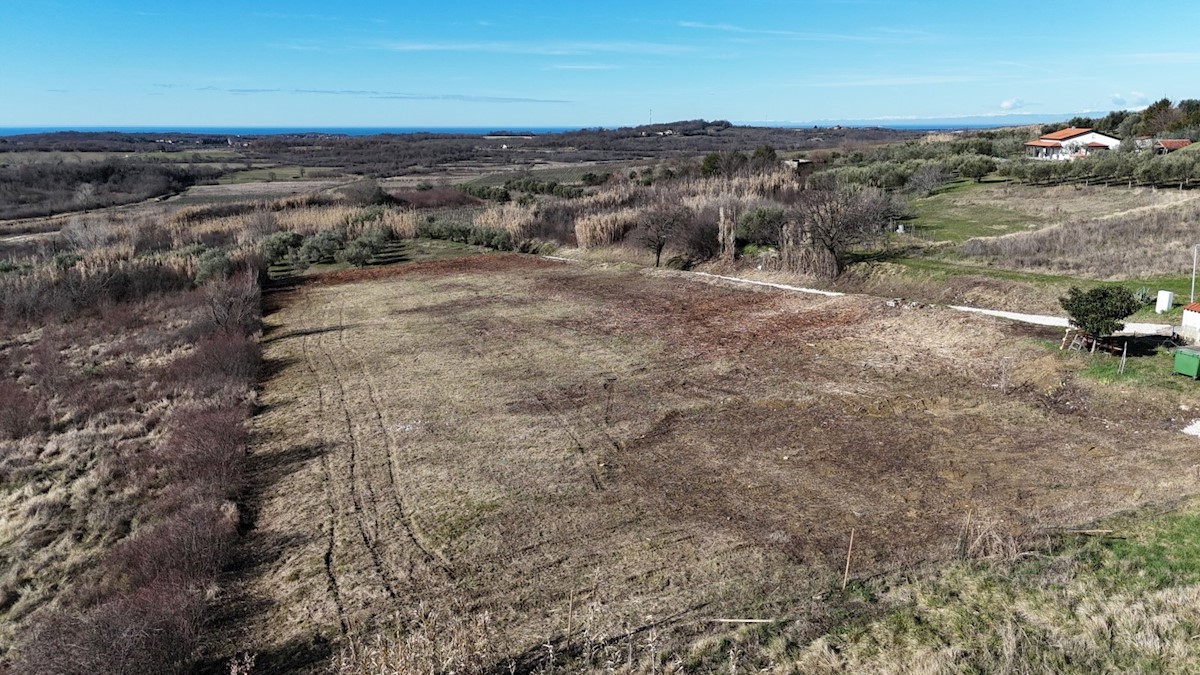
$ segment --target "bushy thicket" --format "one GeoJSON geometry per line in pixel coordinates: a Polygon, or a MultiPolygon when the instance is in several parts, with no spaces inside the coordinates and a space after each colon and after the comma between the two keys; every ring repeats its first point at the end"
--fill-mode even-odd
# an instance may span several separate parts
{"type": "Polygon", "coordinates": [[[511,201],[511,195],[509,191],[506,187],[463,184],[458,187],[461,191],[469,195],[480,199],[504,203],[511,201]]]}
{"type": "Polygon", "coordinates": [[[306,236],[298,232],[287,230],[273,232],[259,240],[259,250],[268,265],[284,264],[294,271],[302,270],[312,265],[339,262],[361,267],[373,262],[391,242],[397,239],[416,236],[417,220],[414,211],[401,211],[377,206],[350,212],[328,229],[319,229],[306,236]]]}
{"type": "Polygon", "coordinates": [[[513,251],[527,253],[548,253],[553,251],[555,247],[552,243],[528,239],[518,239],[506,230],[484,227],[448,220],[433,218],[418,225],[416,232],[417,237],[450,241],[472,245],[488,247],[500,251],[513,251]]]}
{"type": "Polygon", "coordinates": [[[15,548],[0,573],[5,618],[20,626],[14,650],[2,655],[21,673],[164,673],[185,671],[203,630],[215,581],[236,538],[254,382],[259,368],[259,257],[256,245],[234,243],[269,228],[246,215],[234,216],[237,228],[211,240],[228,243],[216,248],[201,244],[207,225],[186,212],[165,217],[157,226],[167,233],[167,250],[138,253],[138,227],[100,227],[101,215],[81,226],[58,253],[29,256],[0,275],[0,442],[0,480],[34,494],[20,511],[28,521],[9,541],[15,548]],[[175,237],[191,239],[184,247],[170,246],[175,237]]]}
{"type": "Polygon", "coordinates": [[[583,188],[557,182],[552,180],[546,181],[541,181],[531,178],[507,180],[504,184],[504,190],[509,191],[519,191],[534,194],[541,194],[554,196],[562,198],[574,198],[583,196],[584,192],[583,188]]]}
{"type": "Polygon", "coordinates": [[[60,163],[39,163],[0,167],[0,219],[30,217],[135,202],[158,196],[176,193],[198,182],[215,179],[221,172],[200,166],[181,166],[136,160],[111,159],[102,162],[60,163]]]}

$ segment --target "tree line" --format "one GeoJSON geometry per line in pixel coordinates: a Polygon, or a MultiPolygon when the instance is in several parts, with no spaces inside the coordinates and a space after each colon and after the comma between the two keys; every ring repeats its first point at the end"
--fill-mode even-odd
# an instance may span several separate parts
{"type": "Polygon", "coordinates": [[[41,163],[0,167],[0,219],[43,216],[61,212],[124,204],[175,193],[197,183],[214,180],[222,173],[218,170],[201,166],[184,166],[131,159],[111,159],[101,162],[87,162],[75,164],[41,163]]]}

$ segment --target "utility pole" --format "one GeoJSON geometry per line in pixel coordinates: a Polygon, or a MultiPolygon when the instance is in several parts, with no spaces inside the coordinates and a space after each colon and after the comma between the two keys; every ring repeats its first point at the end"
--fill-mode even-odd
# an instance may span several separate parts
{"type": "Polygon", "coordinates": [[[1195,286],[1197,266],[1197,254],[1200,249],[1200,244],[1195,244],[1193,247],[1193,267],[1191,281],[1191,287],[1189,304],[1195,303],[1195,286]]]}

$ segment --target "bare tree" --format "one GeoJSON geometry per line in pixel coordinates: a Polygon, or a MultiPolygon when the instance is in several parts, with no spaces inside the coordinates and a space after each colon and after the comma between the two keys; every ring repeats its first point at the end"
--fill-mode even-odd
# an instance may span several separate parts
{"type": "Polygon", "coordinates": [[[936,188],[944,182],[944,174],[940,164],[930,162],[921,165],[910,177],[906,187],[914,194],[920,197],[930,196],[936,188]]]}
{"type": "Polygon", "coordinates": [[[811,190],[801,193],[790,212],[788,221],[781,230],[781,255],[785,267],[793,271],[834,279],[844,271],[854,250],[870,245],[886,228],[895,209],[889,194],[879,189],[840,186],[833,189],[811,190]]]}
{"type": "Polygon", "coordinates": [[[655,267],[660,266],[662,253],[668,243],[678,235],[686,223],[689,216],[687,209],[679,206],[660,205],[654,208],[647,213],[638,232],[638,238],[642,245],[655,254],[655,267]]]}

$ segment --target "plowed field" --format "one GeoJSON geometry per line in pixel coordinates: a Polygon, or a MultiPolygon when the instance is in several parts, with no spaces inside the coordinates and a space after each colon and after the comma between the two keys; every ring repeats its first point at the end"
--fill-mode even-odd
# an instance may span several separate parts
{"type": "Polygon", "coordinates": [[[679,274],[565,265],[524,256],[491,255],[342,274],[274,295],[264,343],[268,367],[256,429],[253,529],[246,537],[247,561],[233,587],[236,613],[228,649],[259,653],[258,671],[322,670],[351,641],[365,654],[377,638],[397,664],[529,672],[558,662],[571,669],[644,666],[729,627],[715,618],[809,620],[815,632],[829,627],[841,610],[828,591],[839,587],[849,534],[856,531],[851,577],[909,568],[958,555],[966,524],[972,539],[1022,537],[1049,528],[1075,526],[1124,508],[1171,499],[1196,490],[1195,441],[1179,432],[1179,398],[1080,383],[1029,329],[933,307],[892,307],[872,299],[809,297],[705,284],[679,274]]]}

